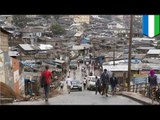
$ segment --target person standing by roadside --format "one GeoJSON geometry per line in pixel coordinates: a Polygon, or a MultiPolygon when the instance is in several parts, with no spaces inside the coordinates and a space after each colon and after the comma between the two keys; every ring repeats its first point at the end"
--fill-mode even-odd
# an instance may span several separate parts
{"type": "Polygon", "coordinates": [[[66,80],[67,88],[68,93],[70,94],[72,83],[72,79],[68,76],[66,80]]]}
{"type": "Polygon", "coordinates": [[[156,92],[156,88],[158,85],[157,80],[157,76],[155,75],[155,71],[152,69],[151,69],[148,77],[149,87],[150,95],[152,99],[152,101],[155,97],[156,92]]]}
{"type": "Polygon", "coordinates": [[[60,80],[60,90],[63,91],[64,83],[63,79],[61,82],[60,80]]]}
{"type": "Polygon", "coordinates": [[[45,69],[41,74],[41,81],[43,81],[42,85],[43,83],[42,87],[44,87],[45,97],[45,101],[48,101],[49,92],[50,90],[51,78],[52,74],[49,70],[49,66],[47,65],[46,64],[45,69]]]}
{"type": "Polygon", "coordinates": [[[110,80],[112,91],[112,95],[115,95],[116,91],[116,87],[117,83],[118,83],[117,78],[116,78],[114,73],[112,73],[112,78],[111,76],[110,80]]]}
{"type": "Polygon", "coordinates": [[[100,79],[102,83],[102,95],[106,94],[106,97],[108,97],[107,93],[108,95],[109,82],[109,76],[107,72],[107,69],[104,69],[104,71],[101,75],[100,79]]]}

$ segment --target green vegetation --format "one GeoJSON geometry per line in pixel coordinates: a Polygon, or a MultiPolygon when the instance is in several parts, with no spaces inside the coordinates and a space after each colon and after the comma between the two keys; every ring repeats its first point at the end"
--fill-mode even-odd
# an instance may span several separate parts
{"type": "Polygon", "coordinates": [[[60,24],[56,23],[52,25],[51,28],[50,28],[53,33],[53,34],[57,35],[61,35],[65,34],[65,30],[60,24]]]}
{"type": "Polygon", "coordinates": [[[23,28],[28,24],[26,23],[31,21],[31,19],[26,17],[26,15],[14,15],[13,18],[13,24],[17,26],[18,27],[23,28]]]}
{"type": "Polygon", "coordinates": [[[157,44],[156,48],[159,49],[160,47],[160,40],[157,40],[157,44]]]}

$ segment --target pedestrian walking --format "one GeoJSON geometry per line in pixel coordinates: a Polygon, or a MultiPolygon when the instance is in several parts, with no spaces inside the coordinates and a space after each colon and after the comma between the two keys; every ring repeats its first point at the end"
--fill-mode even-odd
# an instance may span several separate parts
{"type": "Polygon", "coordinates": [[[81,69],[81,73],[83,77],[83,75],[84,67],[82,65],[81,69]]]}
{"type": "Polygon", "coordinates": [[[77,62],[79,68],[80,63],[79,60],[77,62]]]}
{"type": "Polygon", "coordinates": [[[152,69],[151,69],[148,77],[149,87],[150,92],[148,93],[150,93],[149,96],[150,96],[152,100],[152,104],[153,102],[153,101],[156,97],[156,88],[158,85],[157,80],[157,76],[155,75],[155,71],[152,69]]]}
{"type": "Polygon", "coordinates": [[[100,95],[101,93],[101,81],[100,80],[97,76],[95,77],[96,81],[96,89],[95,93],[96,95],[98,91],[100,95]]]}
{"type": "Polygon", "coordinates": [[[104,69],[104,71],[101,75],[100,79],[102,83],[102,95],[104,95],[105,93],[106,97],[108,97],[107,93],[108,95],[109,82],[109,76],[107,72],[107,69],[104,69]]]}
{"type": "Polygon", "coordinates": [[[87,72],[85,68],[84,67],[83,76],[87,76],[87,72]]]}
{"type": "Polygon", "coordinates": [[[72,83],[72,79],[68,76],[66,80],[67,88],[68,93],[70,94],[72,83]]]}
{"type": "Polygon", "coordinates": [[[64,83],[63,81],[60,81],[60,90],[63,91],[64,83]]]}
{"type": "Polygon", "coordinates": [[[41,81],[40,81],[41,83],[41,87],[45,88],[44,89],[45,97],[45,101],[48,101],[49,92],[50,90],[51,78],[52,74],[49,70],[49,66],[47,65],[46,64],[45,69],[41,74],[41,81]]]}
{"type": "Polygon", "coordinates": [[[28,92],[31,97],[33,92],[32,88],[32,84],[30,80],[28,83],[28,92]]]}
{"type": "Polygon", "coordinates": [[[73,78],[75,81],[76,77],[76,71],[74,69],[73,74],[73,78]]]}
{"type": "Polygon", "coordinates": [[[110,82],[112,91],[112,95],[115,95],[116,91],[116,86],[118,82],[117,77],[116,78],[114,73],[112,73],[112,77],[110,78],[110,82]]]}
{"type": "Polygon", "coordinates": [[[69,77],[70,75],[71,70],[69,68],[69,77]]]}
{"type": "Polygon", "coordinates": [[[93,75],[92,70],[89,74],[89,76],[92,76],[93,75]]]}
{"type": "Polygon", "coordinates": [[[86,88],[86,86],[87,82],[86,77],[84,77],[83,81],[83,85],[84,91],[86,88]]]}

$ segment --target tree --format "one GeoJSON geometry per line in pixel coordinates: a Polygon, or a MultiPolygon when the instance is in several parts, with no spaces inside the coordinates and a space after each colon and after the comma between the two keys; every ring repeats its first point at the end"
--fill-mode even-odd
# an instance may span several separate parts
{"type": "Polygon", "coordinates": [[[160,35],[159,35],[155,37],[156,40],[160,40],[160,35]]]}
{"type": "Polygon", "coordinates": [[[13,24],[21,28],[24,28],[27,24],[27,22],[32,21],[30,19],[25,16],[27,15],[14,15],[13,18],[13,24]]]}
{"type": "Polygon", "coordinates": [[[65,33],[65,30],[60,24],[56,23],[52,25],[50,29],[51,29],[52,33],[56,35],[61,35],[65,33]]]}
{"type": "Polygon", "coordinates": [[[159,49],[160,47],[160,40],[157,40],[157,44],[156,48],[159,49]]]}

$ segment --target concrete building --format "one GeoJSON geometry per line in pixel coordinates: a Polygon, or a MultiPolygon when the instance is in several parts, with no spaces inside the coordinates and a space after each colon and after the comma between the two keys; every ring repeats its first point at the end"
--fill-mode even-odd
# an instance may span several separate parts
{"type": "Polygon", "coordinates": [[[8,37],[9,33],[7,31],[0,27],[0,49],[4,52],[8,52],[9,51],[8,42],[8,37]]]}
{"type": "Polygon", "coordinates": [[[124,30],[125,26],[118,22],[114,21],[112,22],[111,22],[107,24],[109,30],[110,29],[122,29],[123,28],[124,30]]]}
{"type": "Polygon", "coordinates": [[[84,23],[89,24],[90,22],[90,15],[74,15],[72,16],[75,23],[84,23]]]}
{"type": "Polygon", "coordinates": [[[4,62],[4,57],[3,52],[0,48],[0,82],[6,83],[5,82],[5,75],[4,62]]]}

